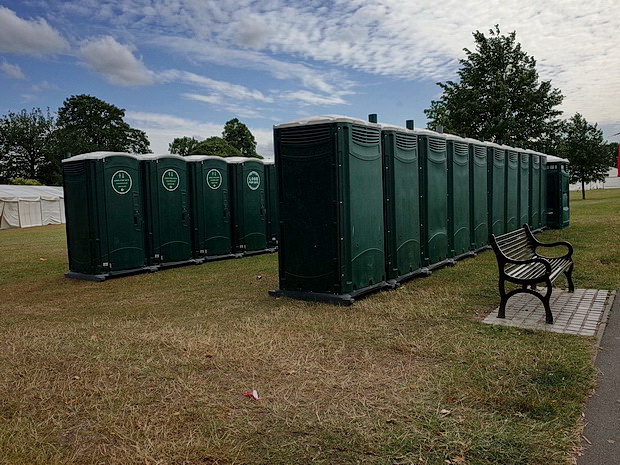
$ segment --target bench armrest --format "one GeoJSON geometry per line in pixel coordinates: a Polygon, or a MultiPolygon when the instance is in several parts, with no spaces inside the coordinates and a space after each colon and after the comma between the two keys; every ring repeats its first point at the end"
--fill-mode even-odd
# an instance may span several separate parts
{"type": "Polygon", "coordinates": [[[567,258],[572,259],[573,251],[573,247],[569,242],[565,241],[557,241],[559,242],[549,243],[545,243],[539,242],[535,244],[535,250],[539,247],[544,247],[549,248],[559,246],[565,246],[569,252],[560,258],[567,258]]]}
{"type": "Polygon", "coordinates": [[[522,226],[525,230],[528,237],[534,246],[535,252],[538,247],[550,247],[563,246],[567,247],[568,251],[566,255],[565,255],[560,258],[567,258],[572,259],[573,251],[573,246],[569,242],[565,241],[559,241],[551,243],[544,243],[538,240],[531,231],[529,225],[525,224],[522,226]]]}

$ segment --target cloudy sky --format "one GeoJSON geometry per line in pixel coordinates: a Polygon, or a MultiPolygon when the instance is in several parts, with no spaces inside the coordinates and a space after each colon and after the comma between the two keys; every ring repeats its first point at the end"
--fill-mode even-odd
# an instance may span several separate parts
{"type": "Polygon", "coordinates": [[[427,125],[423,112],[440,93],[436,82],[455,79],[464,47],[474,48],[472,31],[487,31],[497,23],[505,34],[514,30],[525,51],[536,58],[541,79],[548,79],[566,95],[562,108],[567,118],[580,111],[590,123],[597,122],[609,140],[620,140],[611,135],[620,131],[620,23],[617,0],[440,0],[430,1],[407,0],[0,0],[0,113],[48,107],[55,112],[70,95],[90,94],[126,110],[126,122],[147,132],[155,153],[164,153],[174,137],[193,136],[200,139],[220,134],[224,123],[235,116],[248,125],[257,138],[259,153],[272,158],[272,126],[276,124],[309,115],[336,114],[365,118],[368,113],[378,113],[380,122],[403,125],[406,119],[414,119],[418,128],[427,125]]]}

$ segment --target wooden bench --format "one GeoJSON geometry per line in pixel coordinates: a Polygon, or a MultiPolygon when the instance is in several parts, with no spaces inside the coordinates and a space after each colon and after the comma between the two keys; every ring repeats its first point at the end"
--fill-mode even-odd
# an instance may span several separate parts
{"type": "Polygon", "coordinates": [[[572,257],[573,251],[572,245],[565,241],[546,244],[537,240],[528,225],[524,223],[523,228],[499,236],[489,235],[489,241],[495,253],[499,269],[499,289],[501,301],[497,318],[505,318],[505,308],[507,300],[514,294],[522,292],[537,296],[544,305],[546,316],[546,323],[553,324],[553,318],[549,304],[552,291],[552,283],[561,273],[565,274],[568,282],[569,292],[574,292],[574,287],[572,279],[573,263],[572,257]],[[537,253],[537,248],[548,248],[558,246],[563,246],[567,248],[567,254],[556,257],[547,257],[537,253]],[[507,281],[521,286],[521,287],[506,293],[505,285],[507,281]],[[547,285],[546,293],[542,294],[536,291],[536,286],[539,282],[547,285]]]}

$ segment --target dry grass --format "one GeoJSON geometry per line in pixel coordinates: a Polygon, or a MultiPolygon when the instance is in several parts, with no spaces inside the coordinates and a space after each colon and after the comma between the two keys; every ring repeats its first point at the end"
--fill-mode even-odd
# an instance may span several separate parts
{"type": "MultiPolygon", "coordinates": [[[[349,308],[269,298],[266,291],[278,286],[275,254],[182,268],[95,283],[64,279],[67,264],[63,227],[0,231],[0,319],[0,464],[406,464],[568,464],[571,450],[578,445],[578,422],[584,398],[592,384],[592,339],[482,325],[479,318],[497,304],[496,265],[490,252],[434,274],[431,278],[412,281],[395,291],[370,296],[349,308]],[[256,403],[241,394],[256,388],[263,399],[256,403]]],[[[573,226],[567,231],[544,233],[544,240],[562,236],[576,243],[576,280],[578,286],[617,288],[620,282],[619,246],[613,251],[602,242],[617,243],[619,191],[592,193],[590,201],[573,203],[573,226]]]]}

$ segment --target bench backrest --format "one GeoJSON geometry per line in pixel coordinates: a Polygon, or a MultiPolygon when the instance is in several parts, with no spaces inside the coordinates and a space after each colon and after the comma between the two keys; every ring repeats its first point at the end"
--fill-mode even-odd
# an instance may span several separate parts
{"type": "Polygon", "coordinates": [[[499,236],[490,235],[490,241],[499,261],[500,258],[500,254],[511,259],[520,260],[526,260],[535,257],[535,248],[525,228],[521,228],[499,236]]]}

